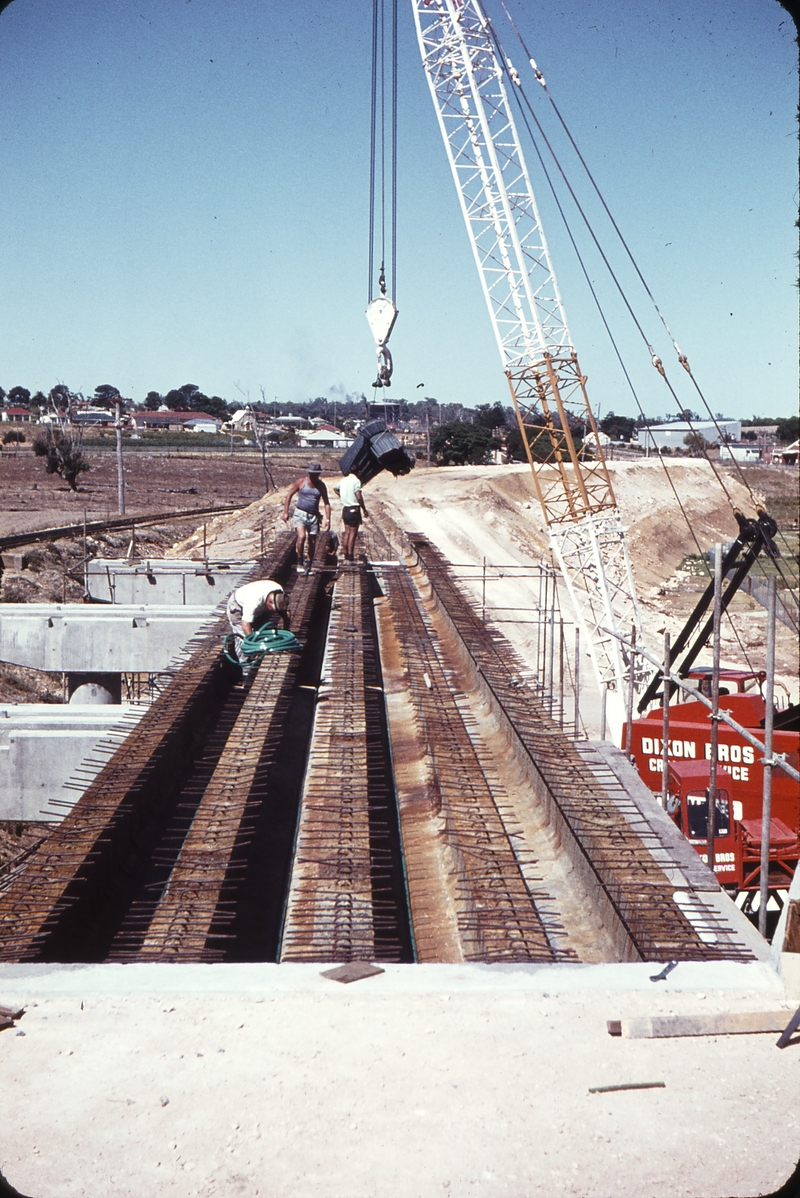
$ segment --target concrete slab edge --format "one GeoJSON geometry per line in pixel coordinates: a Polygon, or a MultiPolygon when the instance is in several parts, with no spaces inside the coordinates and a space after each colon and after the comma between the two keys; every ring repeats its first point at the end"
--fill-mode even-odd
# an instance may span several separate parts
{"type": "MultiPolygon", "coordinates": [[[[384,973],[357,983],[356,992],[378,998],[396,994],[472,994],[551,996],[558,994],[648,992],[654,996],[675,993],[741,992],[781,1000],[784,988],[779,974],[765,963],[716,962],[681,962],[664,981],[653,983],[650,979],[663,963],[642,962],[592,965],[470,964],[405,965],[381,963],[384,973]]],[[[0,964],[0,1002],[27,1001],[44,996],[113,993],[127,995],[168,994],[255,994],[267,996],[288,993],[355,993],[351,988],[321,977],[321,972],[342,962],[321,962],[310,964],[67,964],[0,964]]]]}

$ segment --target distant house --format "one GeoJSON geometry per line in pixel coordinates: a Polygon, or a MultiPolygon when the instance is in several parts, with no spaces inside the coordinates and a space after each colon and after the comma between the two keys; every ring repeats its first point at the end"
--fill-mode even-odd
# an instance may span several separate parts
{"type": "Polygon", "coordinates": [[[796,440],[794,443],[786,447],[776,447],[772,452],[772,464],[797,465],[800,454],[800,440],[796,440]]]}
{"type": "Polygon", "coordinates": [[[684,449],[686,437],[693,433],[703,437],[710,445],[718,445],[721,437],[733,442],[740,442],[742,429],[741,422],[737,420],[719,420],[715,422],[709,421],[677,421],[639,429],[638,436],[639,444],[656,450],[669,449],[684,449]]]}
{"type": "Polygon", "coordinates": [[[311,432],[300,432],[298,436],[299,444],[304,447],[316,448],[320,449],[327,448],[346,449],[353,443],[353,439],[337,430],[323,429],[311,432]]]}
{"type": "Polygon", "coordinates": [[[101,409],[83,409],[74,413],[72,417],[72,423],[80,426],[89,427],[107,427],[114,422],[115,417],[111,412],[101,409]]]}
{"type": "Polygon", "coordinates": [[[761,461],[762,455],[761,450],[754,442],[746,442],[742,443],[726,443],[720,446],[720,461],[755,462],[761,461]]]}
{"type": "Polygon", "coordinates": [[[220,423],[216,418],[207,413],[188,410],[156,411],[137,410],[130,416],[131,426],[137,433],[146,430],[177,431],[202,431],[192,428],[198,422],[214,427],[210,431],[219,432],[220,423]]]}
{"type": "Polygon", "coordinates": [[[2,410],[2,421],[13,423],[30,423],[35,422],[35,418],[29,409],[16,406],[10,406],[2,410]]]}
{"type": "Polygon", "coordinates": [[[215,434],[219,433],[221,426],[221,421],[209,416],[201,415],[193,419],[186,421],[184,427],[189,431],[197,433],[202,433],[215,434]]]}

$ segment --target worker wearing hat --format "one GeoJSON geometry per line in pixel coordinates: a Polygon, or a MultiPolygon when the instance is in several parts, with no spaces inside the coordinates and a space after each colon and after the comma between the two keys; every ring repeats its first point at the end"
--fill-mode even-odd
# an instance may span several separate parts
{"type": "Polygon", "coordinates": [[[294,525],[296,533],[297,572],[309,571],[314,557],[315,545],[320,526],[319,510],[320,502],[324,505],[326,523],[321,527],[330,527],[331,511],[327,488],[321,477],[322,468],[320,462],[310,462],[304,476],[293,483],[288,492],[285,501],[283,519],[288,522],[290,515],[290,503],[293,497],[297,496],[294,514],[294,525]],[[306,563],[305,550],[306,537],[308,541],[308,558],[306,563]]]}

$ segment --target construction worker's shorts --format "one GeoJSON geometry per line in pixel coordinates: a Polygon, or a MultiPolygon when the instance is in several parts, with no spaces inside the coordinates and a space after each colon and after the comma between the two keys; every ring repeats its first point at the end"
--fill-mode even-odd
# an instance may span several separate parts
{"type": "Polygon", "coordinates": [[[294,528],[304,527],[309,535],[316,536],[319,530],[319,518],[318,514],[308,512],[295,508],[294,515],[294,528]]]}
{"type": "Polygon", "coordinates": [[[361,506],[356,505],[354,506],[344,506],[342,510],[342,518],[345,526],[358,528],[362,522],[361,506]]]}
{"type": "Polygon", "coordinates": [[[234,638],[234,649],[236,656],[241,664],[245,664],[247,660],[246,656],[241,652],[241,646],[245,633],[241,623],[243,613],[243,609],[236,600],[234,591],[229,596],[227,602],[227,614],[228,618],[234,638]]]}

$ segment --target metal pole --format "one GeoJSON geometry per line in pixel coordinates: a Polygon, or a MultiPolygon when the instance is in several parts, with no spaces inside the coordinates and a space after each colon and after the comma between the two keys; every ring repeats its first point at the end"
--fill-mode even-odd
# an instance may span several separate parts
{"type": "Polygon", "coordinates": [[[564,727],[564,635],[563,617],[559,623],[559,720],[562,731],[564,727]]]}
{"type": "Polygon", "coordinates": [[[580,710],[579,706],[580,686],[580,630],[576,625],[575,632],[574,684],[574,737],[578,738],[580,731],[580,710]]]}
{"type": "Polygon", "coordinates": [[[484,555],[483,559],[482,578],[482,598],[481,617],[485,622],[486,591],[486,559],[484,555]]]}
{"type": "Polygon", "coordinates": [[[605,741],[607,737],[607,688],[604,686],[601,691],[601,714],[600,737],[601,741],[605,741]]]}
{"type": "Polygon", "coordinates": [[[630,661],[628,685],[626,725],[626,755],[629,761],[633,760],[631,744],[632,736],[633,710],[635,675],[636,645],[636,627],[633,623],[631,632],[630,649],[630,661]]]}
{"type": "Polygon", "coordinates": [[[554,644],[555,634],[554,630],[555,614],[555,588],[553,588],[551,603],[549,622],[549,635],[548,660],[549,679],[548,694],[548,708],[551,719],[553,714],[554,690],[554,644]]]}
{"type": "Polygon", "coordinates": [[[430,415],[428,410],[426,410],[426,444],[427,466],[430,467],[430,415]]]}
{"type": "Polygon", "coordinates": [[[117,470],[118,494],[118,511],[120,515],[125,515],[125,493],[122,448],[122,423],[121,402],[118,398],[115,403],[116,414],[115,423],[117,470]]]}
{"type": "Polygon", "coordinates": [[[714,846],[716,801],[719,716],[719,678],[721,645],[720,638],[722,575],[722,545],[718,543],[715,547],[714,579],[713,644],[711,699],[710,763],[707,814],[707,853],[709,867],[713,873],[715,860],[714,846]]]}
{"type": "Polygon", "coordinates": [[[539,622],[538,633],[538,655],[539,659],[537,669],[541,693],[544,694],[546,679],[546,651],[547,647],[546,638],[546,613],[549,601],[549,591],[550,575],[548,571],[543,575],[544,587],[543,599],[540,589],[540,607],[538,615],[539,622]]]}
{"type": "Polygon", "coordinates": [[[669,736],[669,676],[671,664],[671,649],[670,632],[664,631],[664,655],[663,694],[662,698],[663,708],[662,737],[662,806],[666,811],[668,796],[669,736]]]}
{"type": "Polygon", "coordinates": [[[775,664],[776,576],[772,574],[768,580],[767,649],[765,693],[764,749],[760,875],[758,926],[759,933],[766,938],[771,828],[771,812],[773,757],[774,684],[775,664]]]}

